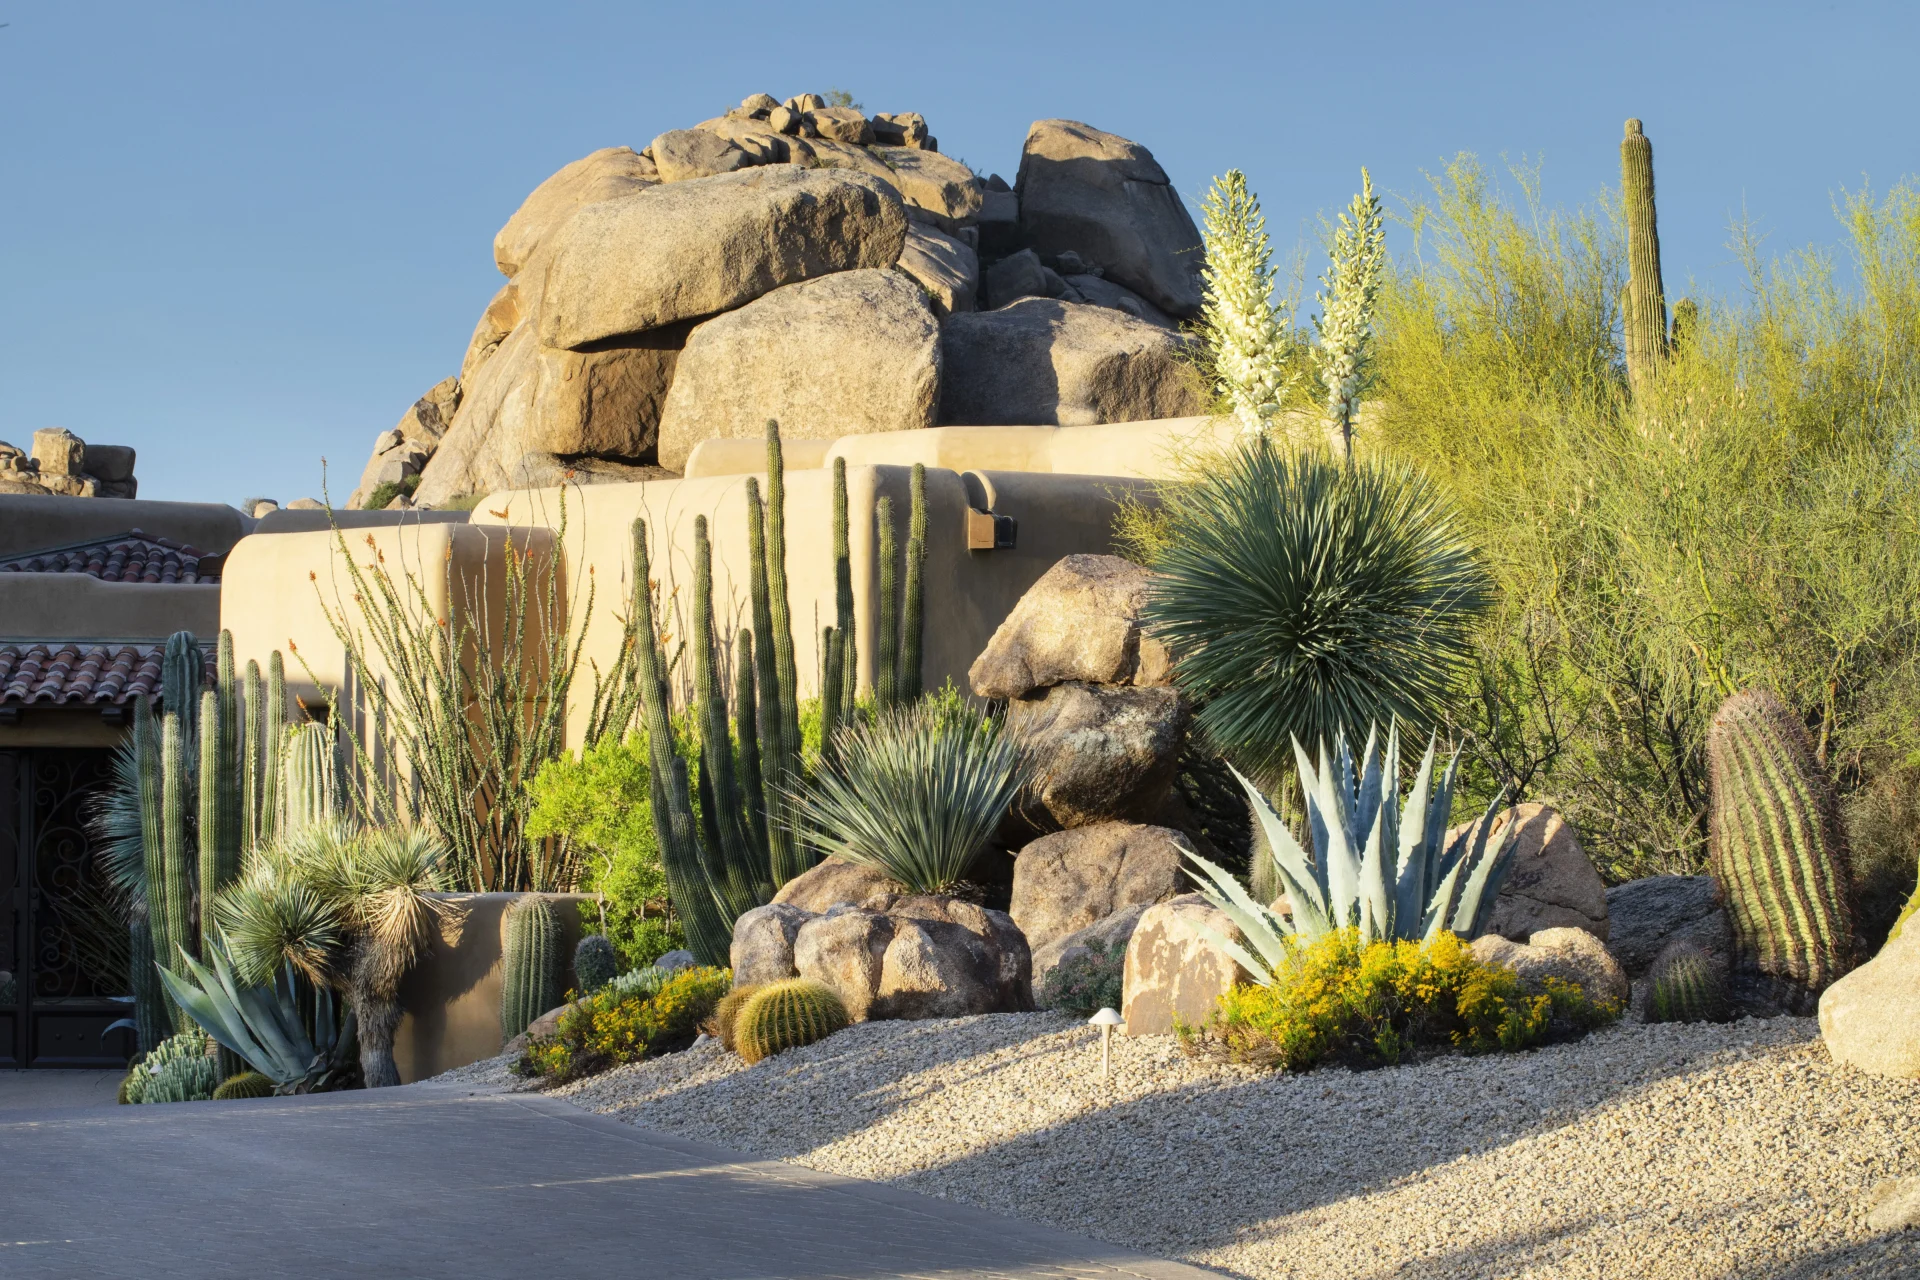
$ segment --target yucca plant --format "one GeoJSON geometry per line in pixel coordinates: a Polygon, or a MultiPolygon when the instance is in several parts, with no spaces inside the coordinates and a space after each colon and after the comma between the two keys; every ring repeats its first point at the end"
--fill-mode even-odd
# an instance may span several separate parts
{"type": "Polygon", "coordinates": [[[1323,739],[1316,766],[1296,740],[1293,744],[1314,850],[1310,857],[1253,782],[1236,772],[1268,844],[1278,880],[1292,905],[1290,918],[1255,900],[1228,872],[1191,852],[1200,892],[1238,927],[1253,950],[1222,938],[1223,946],[1260,984],[1270,983],[1292,957],[1292,938],[1309,943],[1333,931],[1356,927],[1363,942],[1392,939],[1425,940],[1447,930],[1468,938],[1482,934],[1510,865],[1515,827],[1510,822],[1496,840],[1491,836],[1494,815],[1505,799],[1497,796],[1481,819],[1447,844],[1458,755],[1452,757],[1436,790],[1432,776],[1437,743],[1431,740],[1401,809],[1396,808],[1400,764],[1398,726],[1392,726],[1382,752],[1372,731],[1357,761],[1343,733],[1336,735],[1331,758],[1323,739]]]}
{"type": "Polygon", "coordinates": [[[1374,332],[1373,317],[1387,261],[1382,209],[1372,187],[1369,172],[1362,168],[1362,189],[1333,229],[1329,269],[1323,280],[1324,291],[1316,295],[1324,310],[1315,323],[1321,340],[1313,355],[1325,394],[1328,424],[1344,456],[1352,457],[1352,430],[1361,394],[1369,383],[1374,332]]]}
{"type": "Polygon", "coordinates": [[[787,797],[797,837],[823,854],[876,867],[914,892],[945,892],[957,885],[994,832],[1029,773],[1019,748],[994,719],[981,715],[951,686],[917,703],[880,711],[869,724],[857,721],[839,728],[831,760],[787,797]]]}
{"type": "Polygon", "coordinates": [[[1424,728],[1436,724],[1470,649],[1473,625],[1491,601],[1488,577],[1456,530],[1449,508],[1419,471],[1391,463],[1367,461],[1347,468],[1312,453],[1292,451],[1258,436],[1201,478],[1166,490],[1167,535],[1145,612],[1146,622],[1176,656],[1175,679],[1199,707],[1197,722],[1213,747],[1271,786],[1285,773],[1288,741],[1331,739],[1346,725],[1395,720],[1424,728]]]}
{"type": "Polygon", "coordinates": [[[1289,368],[1293,339],[1288,317],[1292,309],[1291,299],[1274,300],[1275,272],[1271,262],[1271,246],[1257,197],[1251,192],[1241,171],[1232,170],[1216,179],[1203,204],[1205,257],[1202,269],[1204,296],[1200,325],[1217,390],[1244,434],[1263,434],[1280,411],[1296,376],[1289,368]]]}

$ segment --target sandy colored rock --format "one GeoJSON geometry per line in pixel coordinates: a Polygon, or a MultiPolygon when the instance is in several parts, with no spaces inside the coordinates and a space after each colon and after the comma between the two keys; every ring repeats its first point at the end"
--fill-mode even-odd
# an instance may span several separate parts
{"type": "Polygon", "coordinates": [[[422,478],[413,496],[418,505],[439,506],[457,498],[517,484],[501,462],[513,440],[522,439],[531,431],[532,397],[540,345],[529,324],[518,326],[464,386],[462,399],[447,432],[421,474],[422,478]]]}
{"type": "Polygon", "coordinates": [[[84,470],[105,484],[118,484],[134,481],[137,451],[131,446],[102,444],[90,442],[85,445],[84,470]]]}
{"type": "Polygon", "coordinates": [[[587,454],[638,461],[651,459],[657,442],[661,414],[689,326],[675,325],[649,331],[615,344],[601,345],[584,352],[542,347],[537,354],[533,411],[534,431],[520,442],[524,449],[567,455],[587,454]]]}
{"type": "Polygon", "coordinates": [[[735,985],[753,985],[781,981],[797,974],[794,957],[795,940],[802,926],[814,917],[814,913],[787,904],[773,903],[745,912],[734,923],[729,961],[735,985]]]}
{"type": "Polygon", "coordinates": [[[1920,1226],[1920,1176],[1882,1180],[1872,1188],[1867,1201],[1867,1223],[1873,1230],[1881,1232],[1900,1231],[1920,1226]]]}
{"type": "Polygon", "coordinates": [[[952,317],[943,327],[942,339],[948,373],[940,409],[941,425],[1089,425],[1197,415],[1206,411],[1205,391],[1183,353],[1192,345],[1189,339],[1107,308],[1033,297],[996,310],[952,317]]]}
{"type": "Polygon", "coordinates": [[[809,111],[806,122],[819,137],[846,144],[865,146],[873,141],[871,126],[862,112],[848,107],[830,107],[822,106],[809,111]]]}
{"type": "Polygon", "coordinates": [[[1644,976],[1662,950],[1673,941],[1687,941],[1722,959],[1732,957],[1731,923],[1719,900],[1716,885],[1710,876],[1651,876],[1608,889],[1609,949],[1631,977],[1644,976]]]}
{"type": "Polygon", "coordinates": [[[987,271],[985,277],[986,300],[990,307],[997,308],[1006,306],[1022,298],[1045,298],[1062,296],[1066,291],[1065,281],[1050,268],[1045,267],[1032,249],[1023,249],[995,263],[987,271]]]}
{"type": "Polygon", "coordinates": [[[950,230],[977,217],[984,203],[981,182],[964,163],[934,151],[907,146],[876,146],[870,149],[874,157],[890,171],[892,182],[910,208],[918,210],[944,229],[950,230]]]}
{"type": "Polygon", "coordinates": [[[1061,966],[1091,954],[1093,945],[1098,944],[1108,955],[1118,950],[1124,962],[1124,952],[1139,921],[1152,904],[1142,903],[1126,908],[1077,931],[1032,948],[1032,980],[1036,1003],[1047,1008],[1048,986],[1055,971],[1061,966]]]}
{"type": "Polygon", "coordinates": [[[900,113],[877,113],[869,119],[876,146],[923,148],[929,137],[929,131],[924,117],[916,112],[900,113]]]}
{"type": "Polygon", "coordinates": [[[1034,949],[1085,929],[1118,912],[1137,905],[1149,905],[1175,897],[1187,882],[1182,870],[1193,847],[1184,835],[1170,828],[1109,821],[1047,835],[1024,846],[1016,857],[1009,914],[1034,949]]]}
{"type": "MultiPolygon", "coordinates": [[[[1525,803],[1496,814],[1488,841],[1501,840],[1510,825],[1517,824],[1512,860],[1486,931],[1521,942],[1540,930],[1563,927],[1583,928],[1604,942],[1609,936],[1606,887],[1580,844],[1576,833],[1552,807],[1538,803],[1525,803]]],[[[1448,830],[1448,844],[1475,825],[1467,822],[1448,830]]]]}
{"type": "Polygon", "coordinates": [[[556,239],[538,315],[540,340],[549,347],[575,347],[737,308],[781,286],[840,271],[891,266],[900,257],[906,223],[904,211],[891,187],[857,175],[770,165],[693,182],[669,183],[636,195],[586,206],[568,221],[556,239]]]}
{"type": "Polygon", "coordinates": [[[1172,1034],[1176,1017],[1190,1026],[1204,1025],[1212,1016],[1219,996],[1250,977],[1221,947],[1219,938],[1241,943],[1244,939],[1232,922],[1195,892],[1147,908],[1133,930],[1127,945],[1122,1012],[1127,1036],[1172,1034]]]}
{"type": "Polygon", "coordinates": [[[1062,558],[1028,589],[996,631],[968,673],[973,694],[988,699],[1019,699],[1033,690],[1068,681],[1148,687],[1171,684],[1171,662],[1162,642],[1144,634],[1142,620],[1153,573],[1117,556],[1078,554],[1062,558]]]}
{"type": "Polygon", "coordinates": [[[860,905],[875,895],[896,893],[900,887],[883,872],[874,867],[827,857],[805,872],[789,881],[777,891],[773,901],[818,914],[836,905],[860,905]]]}
{"type": "Polygon", "coordinates": [[[794,961],[799,974],[836,988],[854,1020],[945,1017],[1031,1008],[1030,956],[1024,939],[1006,916],[971,904],[930,895],[882,895],[862,907],[839,905],[803,923],[794,941],[794,961]]]}
{"type": "Polygon", "coordinates": [[[501,273],[514,277],[543,241],[580,206],[632,194],[658,183],[659,177],[655,165],[626,146],[600,149],[567,165],[540,184],[521,205],[494,238],[494,258],[501,273]]]}
{"type": "Polygon", "coordinates": [[[933,313],[942,319],[953,313],[972,311],[976,304],[979,285],[978,257],[969,245],[932,227],[913,221],[909,226],[898,267],[926,290],[933,313]]]}
{"type": "Polygon", "coordinates": [[[381,483],[419,473],[451,425],[461,398],[461,380],[457,376],[444,379],[431,388],[404,413],[395,427],[378,436],[358,484],[347,499],[347,509],[358,510],[381,483]],[[389,476],[394,461],[400,461],[399,477],[389,476]]]}
{"type": "Polygon", "coordinates": [[[1544,992],[1544,979],[1551,978],[1578,984],[1591,999],[1614,1002],[1623,1007],[1630,993],[1627,975],[1602,942],[1582,928],[1562,927],[1543,930],[1531,936],[1524,945],[1495,934],[1484,935],[1471,943],[1473,954],[1484,963],[1498,964],[1514,970],[1531,992],[1544,992]]]}
{"type": "Polygon", "coordinates": [[[786,139],[762,118],[729,115],[701,122],[695,128],[726,140],[741,149],[755,165],[789,163],[790,148],[786,139]]]}
{"type": "Polygon", "coordinates": [[[1104,270],[1105,276],[1129,288],[1175,318],[1197,315],[1202,299],[1200,273],[1204,260],[1199,231],[1167,176],[1145,147],[1078,122],[1057,119],[1036,121],[1029,130],[1016,183],[1022,236],[1045,258],[1070,249],[1104,270]]]}
{"type": "Polygon", "coordinates": [[[1822,1035],[1834,1059],[1880,1075],[1920,1080],[1920,929],[1909,924],[1871,960],[1838,980],[1822,992],[1817,1011],[1822,1035]]]}
{"type": "Polygon", "coordinates": [[[762,436],[768,419],[777,419],[786,439],[830,439],[853,434],[914,429],[933,425],[941,378],[939,325],[922,290],[904,273],[889,269],[848,271],[777,289],[746,305],[697,325],[686,340],[660,420],[660,464],[679,471],[696,445],[706,439],[762,436]]]}
{"type": "Polygon", "coordinates": [[[1120,284],[1089,274],[1065,276],[1064,292],[1060,295],[1064,300],[1109,308],[1164,329],[1177,330],[1178,323],[1154,305],[1120,284]]]}
{"type": "Polygon", "coordinates": [[[663,182],[672,183],[708,177],[747,168],[756,163],[755,157],[729,139],[703,129],[669,130],[654,139],[649,149],[663,182]]]}
{"type": "Polygon", "coordinates": [[[43,484],[55,477],[77,477],[86,473],[86,444],[80,437],[65,427],[37,429],[33,435],[32,454],[43,484]]]}
{"type": "Polygon", "coordinates": [[[463,384],[470,384],[478,370],[498,349],[500,345],[522,320],[519,286],[511,280],[494,295],[476,323],[463,358],[459,378],[463,384]]]}
{"type": "Polygon", "coordinates": [[[1150,822],[1161,813],[1171,790],[1190,713],[1185,697],[1171,687],[1133,688],[1066,682],[1008,703],[1006,729],[1028,750],[1035,777],[1016,803],[1023,818],[1042,830],[1055,826],[1068,829],[1109,821],[1150,822]]]}

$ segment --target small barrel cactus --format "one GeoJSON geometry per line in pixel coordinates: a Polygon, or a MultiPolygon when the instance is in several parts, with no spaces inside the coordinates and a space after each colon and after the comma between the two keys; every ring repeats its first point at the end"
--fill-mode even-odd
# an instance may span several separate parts
{"type": "Polygon", "coordinates": [[[581,994],[590,994],[599,990],[613,980],[618,975],[618,957],[609,939],[604,934],[592,934],[581,937],[574,954],[574,974],[581,994]]]}
{"type": "Polygon", "coordinates": [[[769,1056],[816,1042],[849,1025],[849,1017],[840,996],[827,985],[808,979],[790,979],[761,987],[744,1003],[733,1020],[733,1032],[738,1054],[750,1065],[769,1056]]]}
{"type": "Polygon", "coordinates": [[[552,903],[542,895],[527,895],[508,908],[503,921],[503,972],[501,1018],[503,1040],[509,1040],[526,1030],[528,1024],[561,1002],[561,928],[552,903]]]}
{"type": "Polygon", "coordinates": [[[747,984],[733,987],[718,1003],[710,1021],[711,1033],[719,1038],[724,1049],[729,1052],[737,1052],[736,1027],[739,1013],[749,999],[761,989],[759,984],[747,984]]]}
{"type": "Polygon", "coordinates": [[[1691,942],[1675,941],[1662,950],[1649,973],[1643,1015],[1646,1022],[1723,1022],[1729,1019],[1730,1009],[1724,976],[1705,952],[1691,942]]]}
{"type": "Polygon", "coordinates": [[[272,1081],[259,1072],[247,1070],[226,1078],[212,1093],[215,1100],[267,1097],[272,1095],[274,1088],[272,1081]]]}

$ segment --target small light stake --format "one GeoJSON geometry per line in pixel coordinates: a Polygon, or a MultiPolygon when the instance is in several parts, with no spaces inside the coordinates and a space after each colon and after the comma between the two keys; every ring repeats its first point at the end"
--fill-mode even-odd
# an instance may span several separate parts
{"type": "Polygon", "coordinates": [[[1103,1007],[1089,1019],[1089,1024],[1100,1027],[1101,1032],[1102,1054],[1102,1075],[1103,1081],[1110,1079],[1110,1046],[1112,1033],[1115,1027],[1124,1025],[1124,1021],[1117,1011],[1109,1007],[1103,1007]]]}

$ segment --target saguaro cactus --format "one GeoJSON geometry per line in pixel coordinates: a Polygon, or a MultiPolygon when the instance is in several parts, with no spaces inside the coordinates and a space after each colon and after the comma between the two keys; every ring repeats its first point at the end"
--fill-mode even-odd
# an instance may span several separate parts
{"type": "Polygon", "coordinates": [[[1819,992],[1852,966],[1853,944],[1848,853],[1832,783],[1818,762],[1805,726],[1769,691],[1755,689],[1729,697],[1713,718],[1706,743],[1710,778],[1710,849],[1713,873],[1724,890],[1734,931],[1737,990],[1742,971],[1770,980],[1786,1007],[1809,1012],[1819,992]]]}
{"type": "Polygon", "coordinates": [[[514,903],[506,913],[503,923],[503,976],[501,1018],[503,1039],[510,1039],[525,1031],[529,1023],[560,1003],[561,927],[550,900],[540,895],[529,895],[514,903]]]}
{"type": "Polygon", "coordinates": [[[1662,281],[1656,213],[1652,149],[1639,119],[1628,119],[1621,148],[1622,187],[1628,235],[1629,279],[1624,327],[1626,355],[1630,381],[1638,388],[1666,355],[1667,318],[1662,281]]]}

